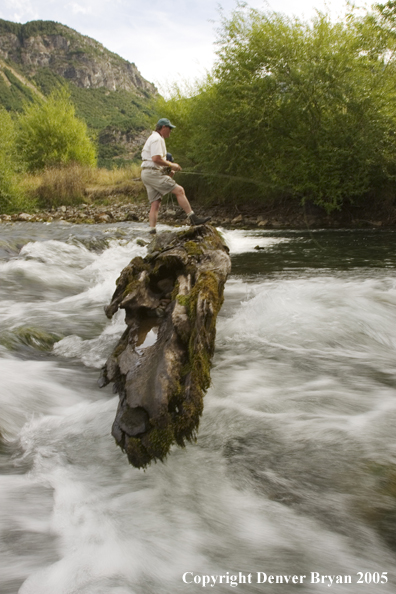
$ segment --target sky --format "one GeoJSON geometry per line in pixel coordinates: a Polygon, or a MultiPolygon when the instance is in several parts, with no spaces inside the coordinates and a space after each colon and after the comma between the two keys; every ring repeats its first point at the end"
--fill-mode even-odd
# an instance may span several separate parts
{"type": "MultiPolygon", "coordinates": [[[[236,0],[129,0],[2,0],[0,6],[0,19],[23,23],[33,20],[53,20],[68,26],[100,42],[108,49],[135,64],[145,79],[155,84],[164,95],[174,82],[180,84],[202,78],[205,72],[211,69],[215,59],[216,40],[220,17],[219,7],[226,17],[236,8],[236,0]]],[[[345,14],[346,0],[301,0],[297,3],[293,0],[277,0],[265,2],[261,0],[248,0],[248,6],[264,10],[270,10],[310,20],[317,10],[329,13],[334,19],[345,14]]],[[[360,6],[366,4],[361,0],[354,3],[360,6]]]]}

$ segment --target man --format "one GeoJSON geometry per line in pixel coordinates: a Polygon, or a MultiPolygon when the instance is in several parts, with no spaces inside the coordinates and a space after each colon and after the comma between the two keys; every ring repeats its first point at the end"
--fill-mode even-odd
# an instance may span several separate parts
{"type": "Polygon", "coordinates": [[[155,131],[151,135],[146,142],[142,151],[142,167],[141,178],[146,188],[151,206],[149,216],[150,233],[155,235],[159,208],[163,196],[170,192],[175,195],[179,205],[185,212],[191,225],[198,225],[206,223],[212,217],[199,218],[193,211],[185,194],[184,188],[176,183],[173,179],[174,172],[181,171],[180,165],[166,159],[167,152],[166,149],[165,139],[169,138],[171,131],[175,126],[166,118],[161,118],[157,123],[155,131]],[[169,176],[163,168],[171,169],[169,176]]]}

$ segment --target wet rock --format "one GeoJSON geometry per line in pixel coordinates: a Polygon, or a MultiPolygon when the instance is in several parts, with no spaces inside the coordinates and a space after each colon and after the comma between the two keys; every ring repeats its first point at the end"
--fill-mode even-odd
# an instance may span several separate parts
{"type": "Polygon", "coordinates": [[[138,215],[131,211],[127,213],[124,220],[129,221],[138,221],[139,219],[138,215]]]}
{"type": "Polygon", "coordinates": [[[216,318],[223,301],[223,289],[231,267],[228,250],[218,232],[208,224],[177,233],[169,232],[158,234],[149,245],[147,258],[136,257],[121,273],[112,299],[105,311],[110,319],[120,308],[125,310],[126,330],[102,370],[100,386],[113,382],[120,399],[112,431],[117,443],[126,453],[131,464],[138,468],[145,467],[153,460],[164,460],[174,442],[181,446],[195,439],[203,406],[203,397],[210,384],[210,369],[214,348],[216,329],[216,318]]]}
{"type": "Polygon", "coordinates": [[[102,223],[110,223],[113,217],[108,214],[104,213],[99,213],[95,218],[95,222],[102,223]]]}
{"type": "Polygon", "coordinates": [[[23,221],[27,222],[32,221],[33,217],[34,219],[33,215],[26,213],[20,213],[17,218],[18,221],[23,221]]]}

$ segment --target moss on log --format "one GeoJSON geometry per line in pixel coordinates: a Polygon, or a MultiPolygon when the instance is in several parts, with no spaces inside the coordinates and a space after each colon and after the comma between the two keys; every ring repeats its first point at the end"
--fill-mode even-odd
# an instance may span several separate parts
{"type": "Polygon", "coordinates": [[[112,433],[117,443],[126,453],[131,464],[142,469],[153,460],[164,460],[173,443],[184,446],[186,442],[195,440],[203,405],[203,397],[209,386],[211,362],[214,351],[217,315],[222,305],[224,286],[231,267],[228,250],[218,232],[208,224],[183,231],[158,234],[148,247],[148,255],[144,258],[137,257],[121,272],[113,298],[105,311],[110,319],[119,308],[125,309],[126,330],[103,368],[100,382],[102,386],[114,381],[114,388],[120,398],[112,433]]]}

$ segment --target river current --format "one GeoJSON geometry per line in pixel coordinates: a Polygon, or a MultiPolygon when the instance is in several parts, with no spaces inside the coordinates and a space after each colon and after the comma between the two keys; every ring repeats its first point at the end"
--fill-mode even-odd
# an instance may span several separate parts
{"type": "Polygon", "coordinates": [[[98,389],[99,371],[126,326],[121,311],[109,322],[102,309],[110,300],[120,271],[133,257],[147,253],[138,240],[149,238],[143,224],[91,225],[13,223],[0,226],[0,594],[192,594],[197,592],[286,593],[394,593],[396,589],[396,246],[394,231],[272,231],[222,230],[231,251],[233,269],[225,290],[225,301],[218,318],[215,357],[197,442],[182,449],[175,446],[165,463],[152,464],[145,472],[131,467],[110,434],[118,400],[109,387],[98,389]]]}

